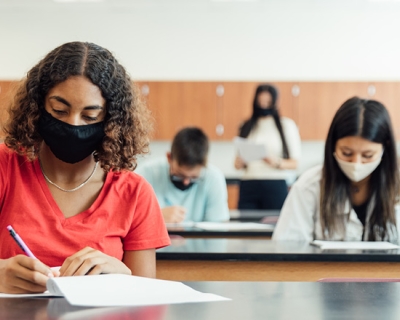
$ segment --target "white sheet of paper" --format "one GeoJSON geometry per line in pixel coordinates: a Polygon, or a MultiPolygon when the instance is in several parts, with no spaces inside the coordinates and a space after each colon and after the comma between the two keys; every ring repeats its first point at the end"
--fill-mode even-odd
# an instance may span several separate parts
{"type": "Polygon", "coordinates": [[[48,291],[47,291],[43,293],[31,294],[14,294],[0,293],[0,298],[32,298],[39,297],[41,298],[59,296],[57,297],[62,297],[62,295],[58,295],[52,294],[48,291]]]}
{"type": "Polygon", "coordinates": [[[388,242],[380,241],[333,241],[313,240],[311,244],[319,247],[323,250],[335,249],[342,250],[347,250],[351,249],[360,250],[383,250],[396,249],[400,247],[400,246],[388,242]]]}
{"type": "Polygon", "coordinates": [[[91,306],[95,307],[106,306],[138,306],[164,304],[195,302],[217,301],[231,300],[227,298],[212,294],[199,292],[179,282],[146,278],[119,274],[108,274],[106,275],[80,276],[70,277],[62,277],[49,279],[47,285],[50,292],[56,292],[59,290],[71,305],[80,306],[91,306]]]}
{"type": "Polygon", "coordinates": [[[192,227],[196,224],[192,221],[185,221],[187,222],[173,223],[166,223],[167,230],[169,228],[178,228],[182,227],[180,228],[188,227],[192,227]]]}
{"type": "Polygon", "coordinates": [[[247,222],[196,222],[194,227],[199,228],[205,230],[224,230],[239,231],[244,230],[242,231],[249,230],[257,230],[272,231],[274,230],[274,226],[269,224],[266,224],[247,222]]]}
{"type": "Polygon", "coordinates": [[[260,160],[266,157],[267,157],[268,153],[266,148],[265,145],[252,142],[248,141],[248,139],[243,138],[239,137],[235,137],[233,141],[235,146],[238,151],[240,157],[247,163],[248,163],[255,160],[260,160]]]}

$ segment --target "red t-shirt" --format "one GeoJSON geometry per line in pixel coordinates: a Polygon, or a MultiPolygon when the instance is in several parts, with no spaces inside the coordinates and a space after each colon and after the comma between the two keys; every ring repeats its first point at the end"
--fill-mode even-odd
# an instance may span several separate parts
{"type": "Polygon", "coordinates": [[[134,172],[107,173],[104,185],[97,198],[89,209],[69,218],[65,218],[52,196],[41,171],[38,160],[30,161],[7,148],[4,144],[0,144],[0,259],[5,259],[23,253],[11,236],[6,227],[10,224],[24,241],[37,258],[49,266],[60,266],[67,257],[88,246],[122,260],[124,251],[157,248],[169,245],[170,241],[158,203],[151,186],[141,177],[134,172]]]}

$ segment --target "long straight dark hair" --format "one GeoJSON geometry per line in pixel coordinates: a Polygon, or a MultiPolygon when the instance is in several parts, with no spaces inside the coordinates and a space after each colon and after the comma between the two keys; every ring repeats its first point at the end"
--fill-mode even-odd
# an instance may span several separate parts
{"type": "Polygon", "coordinates": [[[279,113],[277,109],[277,105],[276,104],[278,96],[278,92],[276,88],[269,84],[264,84],[258,86],[255,93],[253,104],[253,112],[251,117],[240,127],[239,132],[239,137],[247,138],[250,133],[255,127],[260,116],[257,113],[255,108],[260,107],[258,103],[258,97],[260,93],[264,92],[268,92],[271,96],[272,102],[270,107],[273,111],[272,115],[276,126],[279,132],[282,141],[283,153],[282,157],[286,159],[290,158],[289,150],[288,149],[286,139],[283,131],[279,113]]]}
{"type": "Polygon", "coordinates": [[[328,231],[329,236],[333,236],[334,231],[344,231],[344,219],[348,218],[344,213],[346,201],[350,198],[350,181],[343,173],[334,157],[336,144],[339,139],[351,136],[357,136],[373,142],[382,144],[384,150],[381,161],[377,168],[372,172],[369,183],[371,195],[375,195],[375,204],[369,220],[369,235],[368,240],[372,241],[377,240],[377,235],[384,240],[388,233],[388,223],[396,227],[395,204],[398,200],[399,190],[399,174],[397,160],[396,144],[393,133],[390,117],[384,105],[377,101],[361,99],[355,96],[343,103],[336,113],[330,127],[325,146],[325,154],[322,175],[320,200],[320,217],[323,232],[328,231]]]}

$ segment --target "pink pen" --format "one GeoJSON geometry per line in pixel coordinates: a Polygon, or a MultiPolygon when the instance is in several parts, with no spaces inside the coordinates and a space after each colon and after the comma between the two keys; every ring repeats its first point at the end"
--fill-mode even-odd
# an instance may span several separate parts
{"type": "Polygon", "coordinates": [[[28,247],[21,238],[15,231],[10,224],[7,228],[8,229],[10,234],[19,246],[24,252],[26,255],[34,259],[37,259],[28,247]]]}

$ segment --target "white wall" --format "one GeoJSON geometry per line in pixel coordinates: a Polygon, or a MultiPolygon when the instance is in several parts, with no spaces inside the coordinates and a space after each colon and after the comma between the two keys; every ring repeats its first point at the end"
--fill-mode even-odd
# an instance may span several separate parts
{"type": "Polygon", "coordinates": [[[400,80],[400,42],[398,38],[400,27],[400,2],[396,0],[236,0],[107,0],[98,4],[75,4],[55,3],[50,0],[0,0],[0,79],[19,79],[42,57],[51,49],[65,41],[82,40],[94,42],[111,49],[127,68],[133,78],[140,80],[274,80],[358,80],[382,80],[395,81],[400,80]]]}

